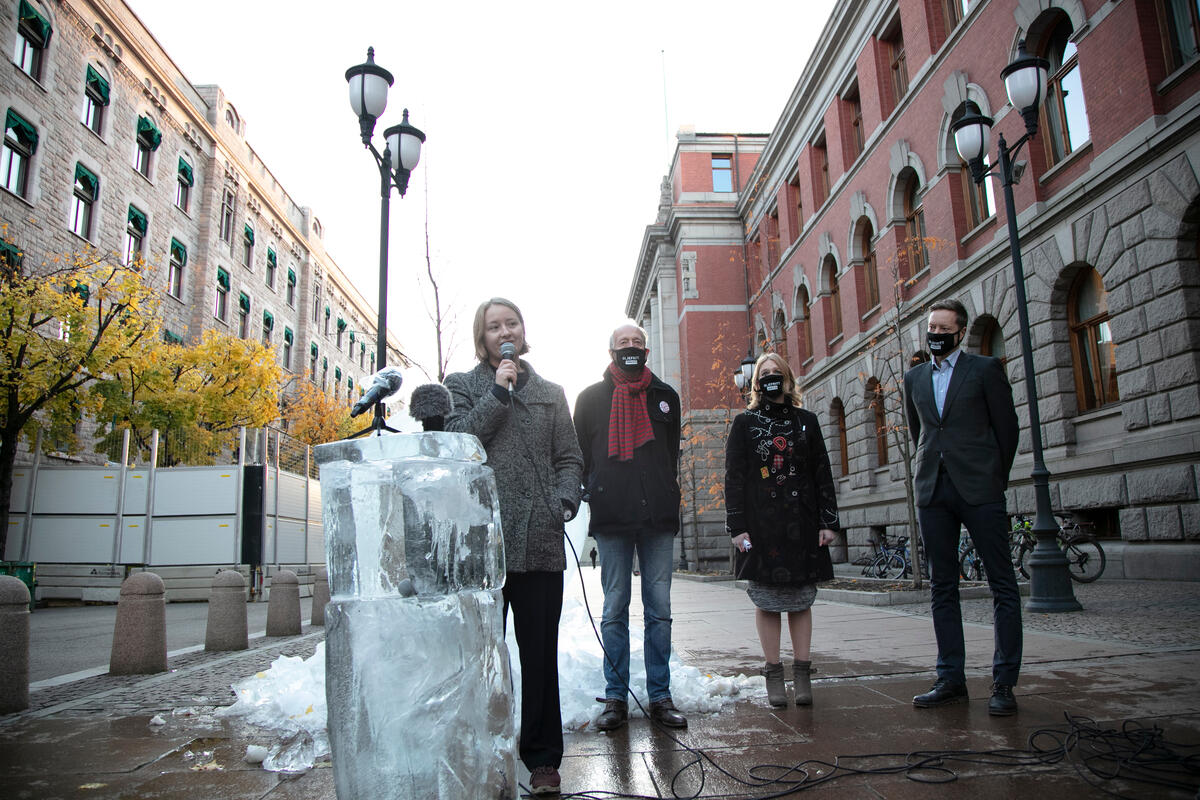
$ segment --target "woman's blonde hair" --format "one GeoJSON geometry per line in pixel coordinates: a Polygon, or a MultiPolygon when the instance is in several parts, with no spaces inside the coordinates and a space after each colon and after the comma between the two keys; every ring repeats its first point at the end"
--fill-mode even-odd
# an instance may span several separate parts
{"type": "MultiPolygon", "coordinates": [[[[487,362],[489,358],[485,344],[485,316],[488,309],[494,305],[502,305],[510,309],[515,313],[524,329],[525,325],[522,313],[518,307],[511,301],[498,297],[493,297],[480,305],[477,309],[473,323],[473,332],[475,347],[475,353],[479,362],[487,362]]],[[[517,355],[521,356],[530,351],[530,347],[523,334],[523,344],[517,355]]]]}
{"type": "Polygon", "coordinates": [[[759,386],[760,373],[767,362],[771,362],[780,369],[784,380],[783,392],[786,398],[790,398],[793,406],[800,407],[802,403],[802,395],[795,382],[794,375],[786,359],[778,353],[768,352],[758,357],[754,367],[751,384],[749,408],[758,408],[766,398],[761,392],[759,386]]]}

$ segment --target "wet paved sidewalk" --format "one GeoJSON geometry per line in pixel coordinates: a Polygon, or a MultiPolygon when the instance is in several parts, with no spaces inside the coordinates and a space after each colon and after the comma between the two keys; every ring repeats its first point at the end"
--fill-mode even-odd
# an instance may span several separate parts
{"type": "MultiPolygon", "coordinates": [[[[756,785],[784,771],[756,765],[810,763],[805,768],[810,784],[830,779],[833,761],[863,769],[887,768],[889,774],[847,774],[812,789],[821,798],[1014,797],[1196,797],[1200,773],[1168,776],[1191,789],[1173,789],[1123,779],[1101,782],[1081,765],[1092,740],[1084,727],[1075,748],[1059,759],[1055,737],[1046,733],[1033,741],[1046,752],[1036,759],[1029,753],[1031,734],[1040,729],[1067,730],[1067,717],[1088,718],[1100,729],[1118,730],[1124,725],[1158,726],[1176,753],[1196,754],[1200,743],[1200,583],[1103,582],[1075,588],[1085,610],[1074,614],[1025,615],[1025,665],[1017,694],[1021,713],[1009,718],[989,718],[986,708],[990,682],[990,600],[965,600],[970,703],[930,710],[915,710],[910,699],[930,686],[935,651],[928,611],[923,605],[876,607],[819,601],[814,608],[813,661],[816,667],[813,708],[769,709],[759,689],[717,714],[689,714],[690,726],[676,741],[639,718],[612,735],[585,730],[568,733],[562,773],[564,794],[748,798],[779,794],[788,784],[756,785]],[[943,768],[905,769],[905,754],[923,751],[1003,751],[1009,755],[940,762],[943,768]],[[897,754],[886,758],[848,760],[848,755],[897,754]]],[[[263,669],[280,654],[310,656],[324,631],[307,627],[300,637],[252,640],[252,650],[237,654],[192,652],[171,658],[169,672],[153,676],[94,676],[62,683],[43,681],[31,693],[31,710],[0,718],[0,798],[152,798],[300,800],[335,797],[327,762],[292,780],[243,762],[246,745],[269,743],[243,726],[213,717],[214,707],[233,703],[229,684],[263,669]],[[166,724],[149,725],[156,713],[166,724]]],[[[673,590],[674,644],[682,661],[714,674],[754,674],[761,663],[749,600],[733,583],[678,580],[673,590]]],[[[598,570],[583,570],[593,610],[599,609],[598,570]]]]}

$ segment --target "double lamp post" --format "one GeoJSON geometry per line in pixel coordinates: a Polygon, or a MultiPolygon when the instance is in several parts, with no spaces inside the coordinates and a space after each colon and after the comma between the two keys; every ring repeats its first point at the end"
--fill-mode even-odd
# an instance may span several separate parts
{"type": "MultiPolygon", "coordinates": [[[[376,122],[386,108],[388,91],[394,81],[392,73],[374,63],[374,50],[372,46],[368,51],[366,62],[349,68],[345,74],[349,87],[349,97],[352,108],[359,120],[362,144],[371,152],[379,168],[381,196],[379,262],[379,286],[376,369],[380,370],[386,365],[387,343],[386,324],[390,195],[394,187],[402,198],[407,189],[411,172],[419,162],[421,147],[426,138],[424,133],[409,123],[408,108],[404,109],[401,123],[384,130],[385,146],[382,154],[375,148],[372,139],[376,122]]],[[[375,405],[371,431],[393,430],[386,425],[386,409],[382,399],[375,405]]]]}
{"type": "MultiPolygon", "coordinates": [[[[1057,525],[1051,510],[1049,487],[1049,472],[1044,463],[1038,397],[1032,353],[1026,291],[1013,190],[1021,170],[1014,175],[1014,159],[1021,147],[1037,134],[1039,107],[1046,97],[1048,61],[1028,55],[1021,40],[1016,59],[1001,71],[1010,103],[1022,116],[1026,131],[1012,146],[1001,133],[998,140],[999,172],[1004,194],[1020,332],[1034,464],[1031,474],[1035,492],[1036,514],[1032,530],[1038,542],[1030,557],[1031,577],[1030,598],[1025,607],[1027,611],[1040,613],[1074,611],[1082,609],[1072,590],[1066,557],[1056,542],[1057,525]]],[[[984,161],[993,119],[980,114],[976,106],[952,125],[957,151],[969,165],[974,182],[980,185],[990,174],[984,161]]]]}

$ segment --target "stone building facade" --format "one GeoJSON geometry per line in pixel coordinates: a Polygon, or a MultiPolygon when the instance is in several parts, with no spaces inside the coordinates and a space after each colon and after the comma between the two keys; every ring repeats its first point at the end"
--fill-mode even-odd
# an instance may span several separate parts
{"type": "MultiPolygon", "coordinates": [[[[377,313],[324,248],[321,222],[312,209],[293,198],[247,139],[247,120],[218,86],[191,84],[135,14],[121,0],[6,0],[0,13],[0,37],[11,55],[0,82],[6,125],[0,216],[5,238],[36,264],[52,254],[77,252],[89,247],[119,254],[135,249],[151,266],[162,290],[163,336],[172,341],[195,341],[210,329],[270,343],[282,365],[299,378],[313,380],[338,398],[357,398],[364,379],[374,371],[377,313]]],[[[404,361],[396,340],[389,335],[388,364],[404,361]]]]}
{"type": "MultiPolygon", "coordinates": [[[[667,182],[674,188],[644,240],[626,310],[650,328],[679,329],[678,370],[685,400],[685,418],[708,424],[708,441],[722,441],[724,420],[739,403],[730,379],[741,357],[771,349],[785,354],[803,386],[807,407],[817,413],[833,460],[844,529],[839,556],[853,560],[881,536],[909,535],[904,463],[909,455],[897,383],[913,353],[922,348],[926,306],[943,297],[958,297],[970,311],[968,349],[1004,359],[1024,430],[1008,496],[1009,513],[1033,513],[1031,441],[1007,221],[999,181],[976,187],[955,148],[950,124],[970,109],[995,118],[989,157],[995,159],[997,134],[1014,143],[1026,130],[1021,115],[1009,107],[1000,73],[1024,47],[1052,64],[1037,135],[1019,153],[1023,173],[1014,189],[1043,440],[1054,509],[1090,525],[1106,540],[1111,576],[1200,578],[1200,265],[1197,261],[1200,219],[1200,27],[1193,4],[1159,0],[855,0],[837,5],[774,130],[749,154],[733,150],[737,138],[682,133],[667,182]],[[724,164],[749,159],[729,194],[704,194],[725,183],[724,164]],[[726,395],[706,394],[716,354],[726,395]],[[734,342],[717,337],[718,319],[726,322],[734,342]],[[721,226],[694,224],[698,210],[721,226]]],[[[685,528],[699,543],[700,561],[719,566],[729,558],[721,508],[689,518],[685,497],[685,528]]]]}

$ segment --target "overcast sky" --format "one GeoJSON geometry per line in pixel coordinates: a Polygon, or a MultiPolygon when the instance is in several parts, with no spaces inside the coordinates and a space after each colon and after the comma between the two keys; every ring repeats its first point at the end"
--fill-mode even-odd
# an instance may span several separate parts
{"type": "MultiPolygon", "coordinates": [[[[193,84],[220,84],[247,124],[246,138],[299,204],[311,206],[324,226],[326,248],[372,305],[378,295],[379,178],[348,103],[344,70],[365,60],[368,45],[396,79],[375,139],[382,150],[382,130],[400,121],[403,107],[428,138],[406,198],[392,197],[388,325],[401,339],[404,351],[433,374],[436,361],[424,252],[426,205],[433,266],[453,321],[451,372],[474,365],[470,326],[475,307],[488,296],[503,295],[521,306],[532,351],[527,358],[543,376],[565,385],[569,402],[607,366],[607,335],[621,321],[644,229],[655,218],[659,192],[680,124],[711,132],[771,132],[827,19],[834,0],[768,3],[742,8],[727,2],[612,2],[587,6],[568,2],[349,3],[209,0],[199,6],[167,0],[127,0],[193,84]]],[[[428,378],[411,370],[403,395],[428,378]]]]}

